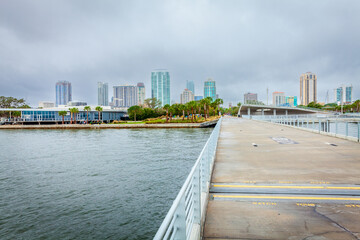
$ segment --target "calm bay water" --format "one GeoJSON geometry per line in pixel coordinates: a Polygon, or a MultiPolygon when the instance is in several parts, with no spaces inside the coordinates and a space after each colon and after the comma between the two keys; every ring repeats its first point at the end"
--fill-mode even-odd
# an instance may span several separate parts
{"type": "Polygon", "coordinates": [[[0,130],[0,239],[152,239],[213,129],[110,129],[103,130],[0,130]]]}

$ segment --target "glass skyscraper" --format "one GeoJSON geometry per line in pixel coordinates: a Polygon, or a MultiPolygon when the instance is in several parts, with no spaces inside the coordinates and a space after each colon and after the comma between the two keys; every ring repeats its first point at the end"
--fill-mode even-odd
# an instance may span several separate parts
{"type": "Polygon", "coordinates": [[[186,89],[190,90],[195,96],[195,91],[194,82],[192,81],[187,81],[186,85],[186,89]]]}
{"type": "Polygon", "coordinates": [[[141,82],[137,84],[138,94],[138,104],[140,105],[144,104],[145,96],[145,87],[144,83],[141,83],[141,82]]]}
{"type": "Polygon", "coordinates": [[[210,78],[208,80],[204,82],[204,98],[209,97],[211,97],[214,101],[216,98],[216,85],[215,81],[210,78]]]}
{"type": "Polygon", "coordinates": [[[339,104],[348,104],[352,102],[352,89],[353,89],[352,85],[342,85],[342,86],[337,88],[334,90],[335,94],[334,99],[335,97],[335,102],[337,102],[339,104]]]}
{"type": "Polygon", "coordinates": [[[168,71],[166,70],[156,70],[151,73],[151,97],[161,101],[161,106],[163,106],[167,104],[170,104],[170,76],[168,71]]]}
{"type": "Polygon", "coordinates": [[[113,96],[114,106],[117,107],[130,107],[138,104],[138,86],[124,85],[122,86],[114,86],[113,89],[113,96]]]}
{"type": "Polygon", "coordinates": [[[109,105],[108,94],[108,83],[98,82],[98,105],[101,106],[107,106],[109,105]]]}
{"type": "Polygon", "coordinates": [[[68,103],[68,102],[72,101],[72,90],[71,83],[67,81],[60,81],[56,83],[56,106],[63,105],[67,105],[68,103]]]}

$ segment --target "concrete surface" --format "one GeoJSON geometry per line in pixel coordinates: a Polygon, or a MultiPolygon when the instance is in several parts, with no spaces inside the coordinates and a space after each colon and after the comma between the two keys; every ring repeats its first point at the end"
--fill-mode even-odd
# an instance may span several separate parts
{"type": "Polygon", "coordinates": [[[360,144],[346,140],[267,123],[235,118],[224,118],[222,124],[212,179],[212,183],[204,230],[204,239],[360,239],[360,144]]]}

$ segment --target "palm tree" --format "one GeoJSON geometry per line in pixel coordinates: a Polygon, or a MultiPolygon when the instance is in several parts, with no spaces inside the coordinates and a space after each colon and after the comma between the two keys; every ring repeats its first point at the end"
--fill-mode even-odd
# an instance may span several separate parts
{"type": "Polygon", "coordinates": [[[69,109],[71,113],[72,117],[71,115],[71,122],[72,124],[72,119],[74,115],[74,121],[76,125],[76,114],[79,113],[79,109],[77,108],[72,108],[70,109],[69,109]]]}
{"type": "Polygon", "coordinates": [[[214,102],[216,106],[217,114],[218,115],[219,115],[220,105],[224,104],[223,103],[223,100],[219,98],[214,101],[214,102]]]}
{"type": "Polygon", "coordinates": [[[103,108],[99,106],[98,105],[95,109],[98,113],[98,119],[100,122],[100,117],[101,113],[103,110],[103,108]]]}
{"type": "Polygon", "coordinates": [[[60,111],[59,110],[58,115],[62,117],[62,124],[64,124],[64,118],[67,114],[67,111],[60,111]]]}
{"type": "Polygon", "coordinates": [[[192,122],[194,122],[194,110],[196,107],[196,102],[195,101],[191,101],[187,103],[189,107],[190,110],[191,108],[192,118],[192,122]]]}
{"type": "Polygon", "coordinates": [[[91,112],[91,107],[89,106],[85,106],[84,109],[87,113],[87,119],[86,124],[88,124],[88,115],[90,110],[91,112]]]}
{"type": "Polygon", "coordinates": [[[179,109],[182,113],[182,120],[184,120],[185,116],[185,110],[186,108],[184,104],[180,104],[179,107],[179,109]]]}
{"type": "Polygon", "coordinates": [[[171,105],[167,104],[162,107],[165,109],[166,113],[166,124],[168,121],[168,115],[170,107],[170,106],[171,105]]]}
{"type": "Polygon", "coordinates": [[[205,98],[200,101],[201,103],[204,107],[204,114],[205,120],[207,119],[209,110],[209,107],[212,101],[212,98],[211,97],[207,97],[205,98]]]}

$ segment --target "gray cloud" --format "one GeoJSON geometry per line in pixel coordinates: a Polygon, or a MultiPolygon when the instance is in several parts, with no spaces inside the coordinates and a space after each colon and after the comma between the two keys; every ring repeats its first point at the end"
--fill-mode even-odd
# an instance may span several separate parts
{"type": "Polygon", "coordinates": [[[35,107],[40,100],[54,100],[55,81],[66,80],[72,82],[74,99],[87,101],[96,105],[96,81],[106,81],[111,85],[144,82],[147,89],[147,97],[150,97],[150,72],[157,68],[166,68],[170,71],[172,100],[179,101],[180,92],[185,88],[186,80],[195,80],[196,94],[201,95],[204,80],[211,76],[217,83],[217,92],[227,102],[240,102],[247,91],[257,92],[261,100],[266,101],[266,87],[271,91],[285,91],[287,95],[299,95],[299,78],[301,73],[312,71],[318,75],[318,100],[324,102],[327,90],[332,101],[333,89],[344,83],[352,83],[354,87],[354,98],[360,98],[360,17],[358,13],[360,9],[360,2],[356,0],[340,1],[211,1],[204,0],[194,1],[90,1],[2,0],[0,6],[0,95],[24,97],[35,107]]]}

